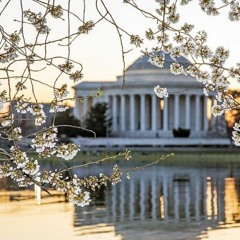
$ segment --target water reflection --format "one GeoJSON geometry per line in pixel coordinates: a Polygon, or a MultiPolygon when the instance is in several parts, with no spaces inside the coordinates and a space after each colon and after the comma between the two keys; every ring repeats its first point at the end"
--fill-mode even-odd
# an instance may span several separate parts
{"type": "MultiPolygon", "coordinates": [[[[50,238],[40,234],[38,239],[53,239],[64,240],[64,236],[68,235],[68,240],[76,239],[93,240],[97,239],[112,240],[132,240],[139,239],[158,240],[193,240],[197,239],[210,240],[220,239],[220,235],[224,233],[225,239],[233,239],[240,230],[240,210],[239,206],[240,192],[240,169],[192,168],[168,167],[154,166],[143,171],[131,173],[131,180],[123,179],[120,185],[106,187],[94,195],[94,204],[81,208],[66,203],[63,195],[52,198],[43,197],[43,205],[37,206],[33,196],[34,192],[11,192],[1,191],[0,196],[0,225],[4,229],[17,223],[21,218],[30,225],[41,215],[42,222],[44,217],[50,221],[47,229],[56,222],[58,226],[57,238],[50,238]],[[6,215],[12,218],[7,222],[9,226],[5,222],[6,215]]],[[[72,171],[82,176],[102,172],[107,174],[111,170],[105,165],[90,168],[72,171]]],[[[9,189],[9,183],[1,179],[0,189],[9,189]]],[[[3,232],[0,239],[23,239],[21,238],[2,238],[3,232]]],[[[30,235],[24,240],[30,240],[34,236],[30,235]]]]}
{"type": "Polygon", "coordinates": [[[230,223],[233,222],[240,222],[240,217],[239,198],[239,179],[238,181],[233,178],[228,178],[226,179],[225,180],[225,200],[224,198],[225,206],[225,214],[226,222],[230,223]]]}
{"type": "Polygon", "coordinates": [[[183,221],[188,222],[193,221],[197,222],[201,221],[212,222],[225,222],[227,223],[236,222],[239,217],[239,182],[235,179],[240,177],[240,173],[236,168],[234,177],[229,177],[229,170],[223,169],[194,169],[155,167],[150,169],[146,169],[142,172],[134,172],[131,176],[131,180],[123,179],[119,185],[106,188],[103,192],[103,196],[101,201],[96,201],[96,205],[83,208],[76,208],[76,216],[75,218],[76,224],[86,224],[102,222],[114,222],[133,221],[137,219],[144,220],[148,219],[155,220],[160,220],[166,222],[170,221],[179,222],[183,221]]]}
{"type": "MultiPolygon", "coordinates": [[[[124,236],[129,226],[136,230],[139,223],[142,227],[141,231],[149,231],[148,226],[155,226],[159,231],[169,226],[178,226],[183,228],[190,227],[200,231],[194,233],[191,239],[196,239],[197,235],[201,236],[201,231],[209,227],[216,228],[231,223],[235,223],[240,220],[239,197],[240,190],[239,185],[240,172],[239,169],[216,169],[212,168],[206,169],[189,168],[157,167],[155,167],[140,172],[134,172],[131,176],[131,180],[123,179],[119,185],[106,188],[103,192],[104,194],[101,200],[94,205],[83,208],[75,208],[75,226],[79,226],[103,223],[114,223],[118,233],[125,237],[124,239],[132,239],[128,235],[124,236]]],[[[175,238],[165,238],[168,239],[186,239],[177,237],[175,238]]],[[[78,174],[84,174],[84,172],[78,172],[78,174]]],[[[107,171],[104,168],[100,171],[107,171]]]]}

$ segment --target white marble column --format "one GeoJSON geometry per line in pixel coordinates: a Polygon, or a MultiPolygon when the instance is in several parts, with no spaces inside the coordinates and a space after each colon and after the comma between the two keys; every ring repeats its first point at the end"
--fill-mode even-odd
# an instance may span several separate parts
{"type": "Polygon", "coordinates": [[[140,129],[141,131],[145,131],[146,127],[145,125],[146,111],[145,95],[143,93],[140,97],[140,129]]]}
{"type": "Polygon", "coordinates": [[[207,131],[208,131],[208,126],[209,128],[208,124],[208,120],[207,111],[208,104],[207,106],[208,99],[205,95],[204,97],[204,107],[203,105],[204,109],[204,130],[207,131]]]}
{"type": "Polygon", "coordinates": [[[151,96],[151,108],[152,106],[151,111],[151,129],[152,131],[156,131],[157,129],[157,120],[156,116],[157,110],[157,97],[155,94],[151,96]]]}
{"type": "Polygon", "coordinates": [[[200,131],[200,127],[201,113],[200,101],[200,97],[201,96],[197,95],[195,97],[195,129],[196,131],[200,131]]]}
{"type": "Polygon", "coordinates": [[[80,119],[80,103],[79,99],[76,98],[75,102],[75,106],[74,109],[73,114],[75,118],[80,119]]]}
{"type": "Polygon", "coordinates": [[[130,95],[130,131],[134,131],[135,129],[135,95],[130,95]]]}
{"type": "Polygon", "coordinates": [[[86,115],[88,112],[88,99],[86,98],[84,99],[83,108],[83,117],[86,117],[86,115]]]}
{"type": "Polygon", "coordinates": [[[126,95],[121,95],[121,110],[120,121],[121,131],[125,131],[126,127],[126,114],[125,110],[126,111],[125,96],[126,95]]]}
{"type": "Polygon", "coordinates": [[[179,128],[179,117],[180,119],[179,110],[179,95],[174,95],[174,128],[177,129],[179,128]]]}
{"type": "Polygon", "coordinates": [[[164,98],[164,102],[163,117],[163,130],[166,131],[168,130],[168,98],[164,98]]]}
{"type": "Polygon", "coordinates": [[[112,112],[112,131],[115,132],[117,131],[117,111],[118,113],[117,104],[117,96],[115,95],[113,95],[113,99],[112,112]]]}
{"type": "Polygon", "coordinates": [[[190,95],[185,95],[185,127],[186,129],[190,129],[191,128],[190,125],[190,107],[191,109],[190,102],[190,95]]]}

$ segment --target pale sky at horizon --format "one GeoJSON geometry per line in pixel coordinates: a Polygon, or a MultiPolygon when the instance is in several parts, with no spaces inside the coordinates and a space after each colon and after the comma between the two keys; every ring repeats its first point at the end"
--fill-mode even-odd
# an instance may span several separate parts
{"type": "MultiPolygon", "coordinates": [[[[122,74],[122,63],[121,50],[117,33],[115,27],[107,23],[102,22],[95,27],[88,35],[84,35],[77,40],[73,45],[72,57],[84,66],[83,72],[84,76],[83,80],[92,80],[96,81],[115,80],[117,76],[122,74]]],[[[194,32],[204,30],[208,32],[208,40],[209,46],[215,48],[219,46],[223,46],[230,50],[230,58],[229,62],[231,65],[237,62],[240,62],[240,35],[237,31],[240,25],[240,22],[230,22],[227,17],[227,14],[222,14],[219,16],[211,17],[202,12],[196,1],[192,1],[187,7],[181,7],[180,11],[182,20],[181,23],[187,22],[195,25],[194,32]]],[[[119,25],[133,34],[139,34],[143,39],[145,30],[151,25],[150,20],[147,19],[127,5],[122,3],[122,0],[117,0],[108,4],[119,25]]],[[[136,49],[126,54],[126,66],[128,66],[140,56],[140,49],[136,49]]],[[[89,1],[86,10],[86,20],[97,19],[100,17],[96,17],[96,11],[92,11],[91,9],[96,1],[89,1]]],[[[40,93],[38,97],[40,101],[46,101],[50,92],[49,90],[40,88],[40,84],[38,87],[40,93]]],[[[150,10],[156,9],[156,2],[152,0],[150,5],[150,0],[141,0],[141,5],[150,10]]],[[[56,78],[56,72],[49,72],[41,77],[46,78],[47,83],[51,77],[56,78]]],[[[126,46],[125,51],[135,47],[131,45],[130,46],[128,38],[125,42],[126,46]]],[[[6,14],[1,21],[5,22],[9,21],[8,16],[13,16],[9,14],[6,14]]],[[[7,10],[9,13],[13,10],[14,4],[12,4],[7,10]]],[[[57,31],[61,32],[63,30],[54,25],[57,31]]],[[[18,23],[14,23],[11,28],[16,30],[15,26],[18,23]]],[[[67,79],[68,84],[72,85],[74,84],[67,79]]],[[[77,28],[79,26],[75,26],[72,22],[73,28],[77,28]]],[[[56,54],[53,49],[51,54],[56,54]]],[[[76,3],[72,1],[72,7],[76,3]]],[[[3,0],[0,4],[0,6],[4,2],[3,0]]],[[[0,88],[7,86],[4,85],[0,88]]]]}

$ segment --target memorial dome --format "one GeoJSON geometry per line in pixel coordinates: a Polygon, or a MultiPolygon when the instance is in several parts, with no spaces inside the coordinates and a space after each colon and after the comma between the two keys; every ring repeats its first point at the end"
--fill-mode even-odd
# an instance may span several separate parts
{"type": "MultiPolygon", "coordinates": [[[[146,70],[156,69],[162,69],[152,64],[148,61],[149,59],[149,57],[147,56],[142,56],[135,61],[128,67],[126,71],[146,70]]],[[[174,61],[171,57],[170,54],[165,53],[165,60],[163,69],[169,69],[171,64],[175,62],[174,61]]],[[[191,65],[191,64],[186,58],[182,57],[178,57],[177,60],[181,65],[186,66],[191,65]]]]}

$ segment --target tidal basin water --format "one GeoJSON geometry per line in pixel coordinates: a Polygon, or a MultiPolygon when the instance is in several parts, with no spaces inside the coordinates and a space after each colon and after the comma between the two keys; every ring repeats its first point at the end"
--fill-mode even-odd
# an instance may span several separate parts
{"type": "MultiPolygon", "coordinates": [[[[4,178],[0,183],[0,240],[106,240],[206,240],[240,240],[240,167],[229,166],[225,168],[198,168],[154,166],[143,170],[131,173],[131,180],[123,178],[121,183],[116,186],[108,186],[94,194],[92,204],[83,208],[65,202],[65,197],[54,192],[52,197],[42,194],[41,204],[38,205],[32,190],[19,191],[14,185],[4,178]]],[[[83,177],[101,172],[107,173],[111,170],[106,164],[72,171],[83,177]]]]}

